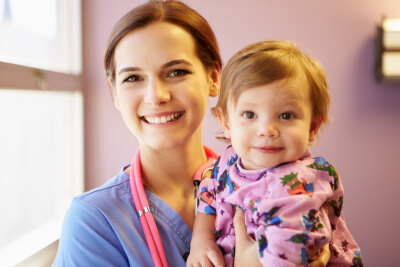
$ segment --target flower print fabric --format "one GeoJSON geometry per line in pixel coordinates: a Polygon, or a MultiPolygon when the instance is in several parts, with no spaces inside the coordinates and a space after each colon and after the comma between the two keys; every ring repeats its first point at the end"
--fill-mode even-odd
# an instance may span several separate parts
{"type": "Polygon", "coordinates": [[[203,213],[216,215],[216,241],[224,254],[226,266],[233,266],[235,237],[233,219],[236,207],[243,209],[245,213],[245,220],[248,234],[258,241],[260,262],[265,266],[307,266],[310,258],[317,256],[321,248],[328,243],[331,251],[329,266],[362,266],[362,260],[359,248],[346,226],[341,212],[343,203],[343,189],[335,169],[322,157],[312,158],[309,151],[300,159],[293,162],[282,164],[273,168],[257,170],[245,170],[241,167],[240,159],[231,147],[227,147],[215,164],[211,178],[203,180],[200,186],[199,195],[200,200],[198,210],[203,213]],[[326,206],[327,212],[323,211],[326,206]]]}

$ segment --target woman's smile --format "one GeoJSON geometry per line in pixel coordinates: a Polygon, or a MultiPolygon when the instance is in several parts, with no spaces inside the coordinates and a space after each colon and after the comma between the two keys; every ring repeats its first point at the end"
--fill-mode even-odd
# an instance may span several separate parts
{"type": "Polygon", "coordinates": [[[160,115],[149,115],[141,116],[140,119],[145,122],[151,124],[161,124],[175,121],[182,117],[183,116],[185,112],[183,111],[179,111],[181,112],[176,112],[168,114],[160,115]]]}

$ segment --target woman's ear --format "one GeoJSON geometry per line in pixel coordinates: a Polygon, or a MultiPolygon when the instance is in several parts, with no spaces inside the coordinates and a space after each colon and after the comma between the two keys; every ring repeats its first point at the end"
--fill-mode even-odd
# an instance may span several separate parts
{"type": "Polygon", "coordinates": [[[228,119],[227,115],[224,115],[222,110],[219,108],[216,109],[216,114],[219,121],[221,125],[224,132],[225,138],[230,139],[231,137],[231,133],[229,123],[229,117],[228,119]]]}
{"type": "Polygon", "coordinates": [[[210,91],[209,95],[213,97],[217,96],[219,94],[220,86],[220,81],[221,69],[220,64],[216,61],[215,61],[211,70],[210,77],[210,83],[211,83],[210,87],[210,91]]]}
{"type": "Polygon", "coordinates": [[[319,130],[322,123],[322,116],[320,115],[318,115],[314,117],[311,122],[309,136],[309,142],[313,142],[315,140],[319,130]]]}
{"type": "Polygon", "coordinates": [[[115,87],[115,84],[109,76],[107,80],[112,92],[114,100],[114,105],[119,111],[120,109],[119,99],[118,96],[117,91],[115,87]]]}

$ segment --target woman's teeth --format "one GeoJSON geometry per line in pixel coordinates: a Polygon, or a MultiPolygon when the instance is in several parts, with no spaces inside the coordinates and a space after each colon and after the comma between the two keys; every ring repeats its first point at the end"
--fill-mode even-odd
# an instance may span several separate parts
{"type": "Polygon", "coordinates": [[[168,122],[173,121],[177,119],[182,116],[183,113],[179,112],[165,116],[156,117],[150,116],[144,116],[144,120],[149,123],[152,124],[159,124],[168,122]]]}

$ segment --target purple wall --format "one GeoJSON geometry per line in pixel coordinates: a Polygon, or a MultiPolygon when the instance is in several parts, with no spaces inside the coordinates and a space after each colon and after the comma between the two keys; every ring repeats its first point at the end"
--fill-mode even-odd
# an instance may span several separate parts
{"type": "MultiPolygon", "coordinates": [[[[331,115],[332,119],[331,125],[323,133],[320,145],[312,149],[314,155],[324,155],[336,168],[341,176],[346,194],[344,209],[348,226],[361,247],[364,261],[369,266],[396,266],[397,240],[400,240],[400,213],[395,201],[400,184],[396,169],[400,155],[400,85],[379,84],[375,81],[373,72],[376,29],[383,16],[400,18],[400,0],[368,0],[336,1],[304,0],[300,1],[280,0],[249,1],[237,0],[204,0],[200,1],[186,0],[185,2],[198,11],[208,20],[215,31],[219,41],[224,62],[236,51],[249,43],[265,39],[285,39],[295,42],[321,61],[327,72],[332,99],[331,115]]],[[[108,34],[116,20],[132,7],[146,1],[122,0],[83,0],[83,18],[85,109],[85,145],[86,189],[90,189],[103,183],[116,173],[124,164],[128,164],[137,146],[136,140],[125,127],[119,113],[114,109],[104,75],[102,59],[108,34]]],[[[221,151],[226,145],[214,139],[216,121],[206,114],[204,129],[204,142],[221,151]]],[[[210,107],[214,104],[212,99],[210,107]]]]}

